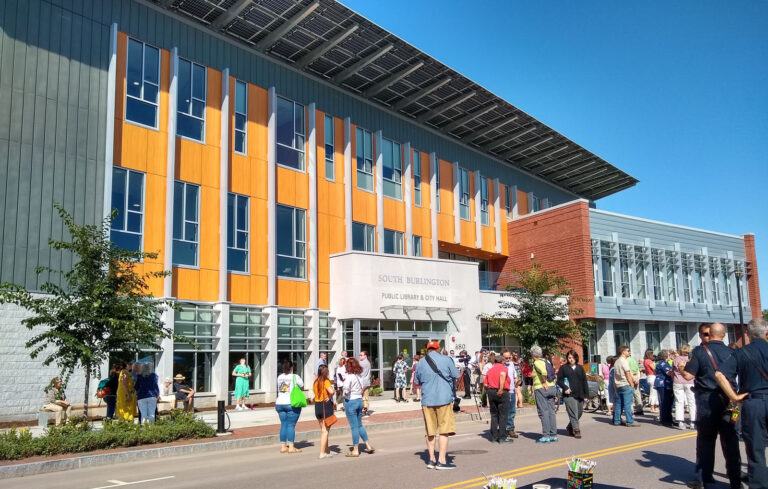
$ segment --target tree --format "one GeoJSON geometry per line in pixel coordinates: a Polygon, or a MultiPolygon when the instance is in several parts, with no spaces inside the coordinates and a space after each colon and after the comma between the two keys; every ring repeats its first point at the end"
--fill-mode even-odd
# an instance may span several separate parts
{"type": "Polygon", "coordinates": [[[67,211],[57,204],[56,208],[70,235],[71,241],[48,240],[52,249],[72,254],[75,259],[71,270],[55,270],[48,267],[37,267],[36,274],[48,273],[50,278],[39,287],[42,294],[35,294],[18,285],[10,283],[0,283],[0,303],[13,303],[33,313],[21,323],[36,333],[26,344],[32,359],[43,356],[43,365],[58,364],[65,384],[76,368],[81,367],[85,373],[84,415],[88,416],[89,387],[91,375],[99,375],[100,365],[108,359],[110,352],[131,348],[157,346],[162,338],[173,337],[176,341],[191,342],[165,326],[161,319],[161,313],[173,304],[163,300],[155,300],[149,292],[148,280],[167,276],[171,272],[163,271],[137,272],[135,268],[138,261],[157,258],[157,253],[127,251],[113,246],[109,239],[109,230],[116,211],[99,225],[78,225],[67,211]],[[53,277],[61,277],[61,286],[49,280],[53,277]]]}
{"type": "Polygon", "coordinates": [[[588,336],[588,323],[575,322],[570,318],[580,315],[583,311],[575,305],[588,299],[575,297],[569,282],[554,271],[544,270],[541,265],[532,260],[530,269],[514,272],[516,278],[513,284],[508,286],[499,303],[500,310],[491,315],[481,315],[482,318],[491,321],[489,335],[497,337],[512,336],[518,339],[525,354],[534,345],[540,346],[545,353],[562,354],[560,348],[564,339],[570,339],[580,341],[588,336]]]}
{"type": "Polygon", "coordinates": [[[764,309],[762,312],[762,318],[767,321],[768,321],[768,309],[764,309]]]}

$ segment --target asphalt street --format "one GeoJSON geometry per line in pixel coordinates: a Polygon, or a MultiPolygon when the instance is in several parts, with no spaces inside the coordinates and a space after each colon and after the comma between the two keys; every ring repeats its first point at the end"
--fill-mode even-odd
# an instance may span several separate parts
{"type": "MultiPolygon", "coordinates": [[[[575,455],[584,455],[597,461],[594,487],[603,489],[640,488],[682,488],[694,474],[695,432],[661,427],[652,422],[650,416],[641,417],[642,428],[614,427],[605,415],[585,414],[582,423],[583,438],[579,441],[564,434],[567,418],[564,412],[558,414],[559,442],[550,444],[536,444],[540,421],[528,408],[528,414],[518,417],[517,427],[521,437],[509,445],[493,444],[485,438],[488,425],[483,421],[462,422],[457,425],[457,435],[450,440],[449,457],[458,467],[454,470],[427,470],[422,428],[413,428],[373,433],[370,441],[377,450],[374,454],[361,453],[360,458],[347,458],[343,455],[351,441],[348,435],[331,436],[331,449],[338,455],[320,461],[314,441],[296,442],[303,452],[299,454],[280,454],[277,446],[242,449],[89,468],[0,481],[1,488],[90,489],[107,489],[127,486],[138,489],[212,488],[294,488],[317,487],[387,489],[427,488],[456,489],[480,487],[484,484],[483,474],[501,474],[518,479],[518,488],[528,488],[534,483],[546,482],[553,489],[566,487],[567,468],[563,459],[575,455]]],[[[714,489],[726,489],[722,454],[718,452],[714,489]]]]}

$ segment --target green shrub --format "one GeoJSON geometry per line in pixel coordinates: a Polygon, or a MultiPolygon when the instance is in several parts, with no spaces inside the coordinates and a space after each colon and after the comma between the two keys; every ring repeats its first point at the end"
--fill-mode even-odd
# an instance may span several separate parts
{"type": "Polygon", "coordinates": [[[14,429],[0,435],[0,460],[16,460],[38,455],[47,456],[69,453],[78,453],[104,449],[170,442],[182,439],[206,438],[215,436],[215,430],[203,421],[195,418],[192,413],[174,410],[167,417],[159,418],[155,423],[140,425],[122,420],[104,420],[102,430],[94,430],[91,423],[81,418],[73,418],[61,427],[49,427],[43,436],[34,439],[29,431],[22,429],[18,431],[14,429]]]}

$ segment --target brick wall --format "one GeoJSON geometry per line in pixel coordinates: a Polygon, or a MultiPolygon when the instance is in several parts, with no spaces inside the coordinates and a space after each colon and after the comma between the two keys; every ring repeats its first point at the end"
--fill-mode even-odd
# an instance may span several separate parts
{"type": "Polygon", "coordinates": [[[748,298],[753,318],[757,318],[761,317],[762,313],[757,262],[755,246],[755,238],[754,234],[745,234],[744,240],[747,268],[748,298]]]}
{"type": "Polygon", "coordinates": [[[576,202],[522,217],[508,223],[509,257],[503,267],[499,281],[500,285],[505,286],[514,282],[514,270],[523,270],[530,267],[531,254],[534,254],[535,260],[546,269],[555,270],[572,284],[575,295],[590,300],[577,305],[583,310],[583,314],[577,317],[592,318],[595,314],[593,298],[594,292],[589,221],[589,207],[585,200],[576,202]]]}

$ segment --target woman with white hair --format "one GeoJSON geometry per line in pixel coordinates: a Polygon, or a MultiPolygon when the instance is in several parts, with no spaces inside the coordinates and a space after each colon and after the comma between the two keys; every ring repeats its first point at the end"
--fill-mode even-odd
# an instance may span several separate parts
{"type": "Polygon", "coordinates": [[[139,375],[137,376],[135,385],[138,407],[140,414],[140,418],[142,422],[154,422],[157,404],[160,394],[158,384],[158,378],[156,374],[152,372],[151,364],[144,362],[140,364],[139,375]]]}
{"type": "Polygon", "coordinates": [[[544,359],[542,350],[537,344],[531,348],[530,352],[533,359],[533,387],[537,410],[542,426],[542,436],[536,440],[539,443],[558,442],[555,412],[554,400],[557,394],[557,390],[554,379],[548,381],[548,370],[550,367],[554,375],[554,369],[548,361],[544,359]]]}

